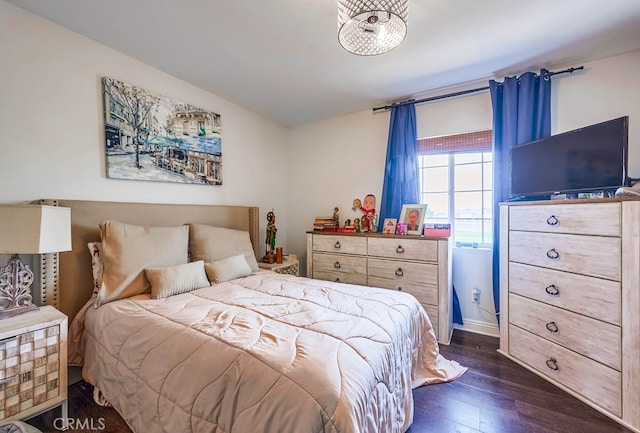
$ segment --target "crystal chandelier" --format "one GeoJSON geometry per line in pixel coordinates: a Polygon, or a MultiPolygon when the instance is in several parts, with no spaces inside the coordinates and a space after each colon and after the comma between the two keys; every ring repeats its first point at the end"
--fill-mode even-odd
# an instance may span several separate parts
{"type": "Polygon", "coordinates": [[[338,0],[338,39],[343,48],[354,54],[366,56],[382,54],[391,50],[400,44],[406,36],[407,28],[407,22],[408,0],[338,0]]]}

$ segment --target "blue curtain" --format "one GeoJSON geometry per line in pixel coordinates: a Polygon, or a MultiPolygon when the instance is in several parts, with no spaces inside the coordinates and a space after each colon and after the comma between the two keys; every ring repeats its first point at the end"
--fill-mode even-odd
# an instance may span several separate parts
{"type": "Polygon", "coordinates": [[[518,77],[507,77],[502,84],[493,80],[489,82],[493,111],[493,132],[494,136],[493,153],[493,200],[494,204],[493,223],[493,294],[496,313],[500,312],[500,288],[499,249],[500,237],[499,214],[499,203],[509,199],[511,178],[510,151],[512,147],[551,135],[551,76],[548,70],[542,69],[539,76],[532,72],[527,72],[518,77]]]}
{"type": "Polygon", "coordinates": [[[382,231],[384,218],[399,218],[403,204],[419,203],[419,175],[417,134],[415,104],[407,104],[392,107],[391,112],[383,186],[382,196],[379,215],[379,231],[382,231]]]}

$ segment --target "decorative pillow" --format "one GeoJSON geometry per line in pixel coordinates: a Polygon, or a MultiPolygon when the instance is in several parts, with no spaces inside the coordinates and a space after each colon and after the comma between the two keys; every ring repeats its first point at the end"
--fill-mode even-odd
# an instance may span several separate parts
{"type": "Polygon", "coordinates": [[[93,296],[97,295],[101,286],[102,282],[103,262],[102,264],[101,250],[102,246],[101,242],[89,242],[87,245],[91,254],[92,262],[92,270],[94,286],[93,292],[93,296]]]}
{"type": "Polygon", "coordinates": [[[244,231],[201,224],[189,224],[189,241],[192,261],[203,260],[207,263],[212,263],[225,258],[240,254],[243,254],[253,273],[259,271],[258,266],[248,232],[244,231]]]}
{"type": "Polygon", "coordinates": [[[252,274],[252,271],[243,254],[240,254],[210,263],[206,263],[205,266],[206,275],[211,283],[214,284],[223,282],[238,278],[247,276],[252,274]]]}
{"type": "Polygon", "coordinates": [[[144,272],[151,285],[151,293],[153,299],[164,298],[174,295],[210,286],[205,270],[204,261],[198,261],[174,266],[145,268],[144,272]]]}
{"type": "Polygon", "coordinates": [[[126,224],[115,221],[106,221],[100,225],[102,241],[102,254],[103,266],[102,283],[95,303],[96,307],[111,301],[149,292],[150,286],[143,269],[150,267],[164,267],[188,263],[189,226],[185,225],[174,227],[149,227],[126,224]]]}

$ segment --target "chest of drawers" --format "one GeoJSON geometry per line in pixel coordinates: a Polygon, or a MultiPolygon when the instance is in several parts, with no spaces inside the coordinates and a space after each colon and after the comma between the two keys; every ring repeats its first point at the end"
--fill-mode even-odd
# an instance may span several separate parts
{"type": "Polygon", "coordinates": [[[45,306],[36,311],[32,311],[0,321],[0,423],[26,419],[57,406],[62,406],[62,418],[67,418],[67,317],[51,306],[45,306]]]}
{"type": "Polygon", "coordinates": [[[503,204],[500,210],[500,285],[501,289],[500,352],[626,426],[640,432],[640,283],[640,200],[616,198],[611,199],[503,204]]]}
{"type": "Polygon", "coordinates": [[[412,294],[422,304],[429,316],[439,342],[448,345],[453,331],[452,310],[452,287],[450,283],[450,250],[448,239],[399,236],[373,233],[351,234],[339,234],[319,232],[308,232],[307,237],[307,276],[311,278],[399,290],[412,294]]]}

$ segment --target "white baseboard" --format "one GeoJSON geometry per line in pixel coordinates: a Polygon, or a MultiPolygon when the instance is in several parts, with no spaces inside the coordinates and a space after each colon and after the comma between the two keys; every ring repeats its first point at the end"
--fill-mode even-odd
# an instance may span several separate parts
{"type": "Polygon", "coordinates": [[[467,331],[499,338],[499,329],[497,325],[493,323],[475,320],[471,319],[463,318],[464,325],[454,324],[454,329],[457,329],[467,331]]]}

